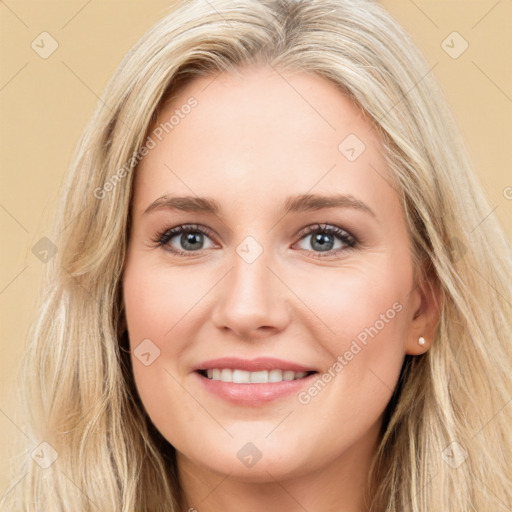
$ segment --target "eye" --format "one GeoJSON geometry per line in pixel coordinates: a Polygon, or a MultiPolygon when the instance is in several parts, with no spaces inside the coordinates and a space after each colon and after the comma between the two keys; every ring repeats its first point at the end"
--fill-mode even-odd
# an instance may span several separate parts
{"type": "Polygon", "coordinates": [[[300,249],[316,252],[315,257],[322,257],[322,253],[328,253],[328,256],[335,255],[343,251],[353,249],[357,246],[358,242],[356,238],[343,229],[333,225],[323,224],[319,224],[305,228],[300,234],[301,238],[300,242],[306,241],[309,236],[309,241],[304,245],[308,246],[300,249]]]}
{"type": "Polygon", "coordinates": [[[170,229],[166,229],[157,233],[153,239],[154,244],[167,250],[174,253],[187,256],[194,255],[190,253],[196,252],[213,247],[213,243],[210,247],[204,247],[205,239],[211,240],[209,236],[210,233],[208,229],[200,225],[181,225],[170,229]],[[175,248],[177,244],[179,247],[175,248]]]}
{"type": "MultiPolygon", "coordinates": [[[[181,225],[158,232],[152,240],[154,245],[181,256],[192,256],[196,253],[206,249],[214,247],[210,234],[210,229],[195,223],[194,225],[181,225]],[[205,240],[210,240],[210,246],[204,247],[205,240]]],[[[322,224],[317,224],[303,229],[299,234],[300,239],[298,243],[302,243],[310,236],[309,243],[304,244],[308,247],[299,247],[303,250],[314,253],[314,257],[324,257],[333,256],[343,251],[354,249],[358,244],[358,240],[345,230],[334,225],[322,224]]]]}

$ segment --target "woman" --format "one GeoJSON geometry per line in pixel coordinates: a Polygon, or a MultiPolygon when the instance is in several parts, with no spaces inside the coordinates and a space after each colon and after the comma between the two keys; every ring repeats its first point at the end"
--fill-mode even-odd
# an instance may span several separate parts
{"type": "Polygon", "coordinates": [[[490,209],[428,66],[403,30],[380,6],[366,0],[285,1],[281,0],[193,0],[182,4],[158,23],[129,52],[114,75],[77,149],[53,236],[59,251],[47,276],[46,293],[24,368],[24,379],[34,438],[44,442],[25,466],[18,510],[227,511],[233,510],[412,511],[417,512],[506,510],[512,505],[510,419],[511,252],[502,230],[493,216],[475,230],[490,209]]]}

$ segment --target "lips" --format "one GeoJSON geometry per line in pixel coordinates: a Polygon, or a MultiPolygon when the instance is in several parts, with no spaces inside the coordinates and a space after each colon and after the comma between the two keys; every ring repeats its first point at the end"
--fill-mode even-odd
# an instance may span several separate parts
{"type": "Polygon", "coordinates": [[[275,358],[263,357],[252,359],[243,359],[235,357],[226,357],[203,361],[192,370],[205,373],[209,370],[221,369],[241,370],[251,372],[256,372],[276,370],[289,371],[298,373],[303,372],[309,373],[318,371],[316,369],[297,363],[275,358]]]}
{"type": "Polygon", "coordinates": [[[294,362],[271,358],[260,358],[249,360],[231,357],[205,361],[196,367],[192,373],[195,382],[209,394],[236,406],[253,407],[261,407],[278,400],[293,400],[296,395],[316,379],[318,372],[311,368],[294,362]]]}
{"type": "Polygon", "coordinates": [[[258,406],[300,391],[305,386],[315,378],[316,370],[298,363],[274,358],[264,357],[249,360],[233,357],[228,357],[204,361],[195,368],[193,373],[197,375],[201,384],[208,391],[234,404],[248,406],[258,406]]]}

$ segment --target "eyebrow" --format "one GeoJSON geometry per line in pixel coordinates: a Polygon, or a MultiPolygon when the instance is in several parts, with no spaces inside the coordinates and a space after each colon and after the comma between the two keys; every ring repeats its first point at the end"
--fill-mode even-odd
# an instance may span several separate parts
{"type": "MultiPolygon", "coordinates": [[[[282,214],[286,214],[296,212],[313,211],[328,208],[350,208],[359,210],[369,214],[377,219],[375,214],[369,206],[360,200],[350,195],[345,195],[341,194],[335,195],[302,194],[300,195],[287,197],[282,208],[282,214]]],[[[210,198],[189,196],[179,197],[175,197],[164,195],[150,204],[142,214],[145,215],[158,210],[177,210],[181,211],[217,215],[221,210],[219,203],[210,198]]]]}

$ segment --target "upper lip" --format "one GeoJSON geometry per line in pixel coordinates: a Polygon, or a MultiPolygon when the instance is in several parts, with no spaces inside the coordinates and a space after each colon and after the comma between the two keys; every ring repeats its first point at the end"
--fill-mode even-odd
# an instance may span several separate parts
{"type": "Polygon", "coordinates": [[[312,368],[290,361],[268,357],[262,357],[251,359],[243,359],[235,357],[224,357],[209,360],[202,362],[194,368],[194,371],[213,369],[239,369],[249,371],[260,371],[278,369],[299,372],[306,372],[317,371],[312,368]]]}

